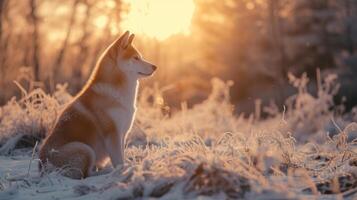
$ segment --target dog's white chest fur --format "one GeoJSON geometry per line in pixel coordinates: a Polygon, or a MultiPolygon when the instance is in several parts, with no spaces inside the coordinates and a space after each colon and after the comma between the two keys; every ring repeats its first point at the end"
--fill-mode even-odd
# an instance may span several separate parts
{"type": "Polygon", "coordinates": [[[136,106],[135,107],[136,102],[136,98],[138,85],[138,81],[134,80],[130,82],[125,87],[118,89],[110,85],[102,83],[98,83],[93,87],[94,91],[114,100],[118,103],[118,106],[112,107],[105,111],[114,123],[116,127],[117,134],[126,134],[130,129],[132,125],[135,116],[136,106]]]}
{"type": "Polygon", "coordinates": [[[108,114],[111,118],[116,126],[117,134],[126,134],[130,129],[132,125],[134,120],[135,110],[134,108],[129,110],[126,109],[121,107],[116,107],[118,108],[112,108],[106,112],[108,113],[108,114]]]}

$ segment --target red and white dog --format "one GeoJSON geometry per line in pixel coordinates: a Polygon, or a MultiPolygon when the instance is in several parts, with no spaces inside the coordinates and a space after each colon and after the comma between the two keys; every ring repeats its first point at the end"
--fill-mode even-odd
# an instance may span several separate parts
{"type": "Polygon", "coordinates": [[[152,75],[157,67],[145,61],[132,44],[134,36],[127,31],[119,38],[110,45],[101,56],[87,83],[71,103],[69,103],[60,115],[51,132],[44,142],[40,150],[39,157],[41,161],[40,168],[46,167],[49,163],[57,168],[63,168],[65,172],[64,175],[69,177],[79,179],[96,174],[95,169],[105,168],[110,158],[111,164],[115,167],[124,163],[124,145],[126,136],[132,125],[136,110],[136,97],[140,78],[152,75]]]}

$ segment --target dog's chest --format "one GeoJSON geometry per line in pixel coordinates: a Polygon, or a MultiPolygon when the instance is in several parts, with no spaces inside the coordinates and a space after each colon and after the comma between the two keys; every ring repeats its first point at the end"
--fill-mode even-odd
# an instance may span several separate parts
{"type": "Polygon", "coordinates": [[[135,112],[135,108],[128,108],[117,107],[107,110],[107,113],[111,118],[116,128],[116,132],[120,134],[124,134],[128,132],[130,129],[133,123],[135,112]]]}
{"type": "MultiPolygon", "coordinates": [[[[123,88],[118,88],[112,85],[105,83],[97,83],[92,87],[95,92],[103,96],[108,100],[109,99],[112,105],[103,110],[106,114],[112,120],[109,120],[113,123],[116,130],[114,131],[120,134],[124,134],[128,132],[132,125],[135,113],[136,107],[135,108],[136,101],[136,97],[138,85],[138,81],[134,80],[128,82],[123,88]]],[[[100,104],[98,108],[102,105],[100,104]]]]}

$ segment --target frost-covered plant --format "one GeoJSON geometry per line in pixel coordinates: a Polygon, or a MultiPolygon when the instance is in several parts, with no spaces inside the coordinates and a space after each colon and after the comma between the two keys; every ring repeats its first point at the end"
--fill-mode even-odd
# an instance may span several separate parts
{"type": "Polygon", "coordinates": [[[212,92],[206,100],[190,109],[188,109],[186,104],[182,102],[182,106],[179,112],[169,113],[162,96],[162,91],[150,89],[146,89],[140,94],[137,116],[137,120],[141,126],[145,131],[147,136],[158,139],[159,138],[163,139],[167,137],[178,137],[186,136],[190,137],[190,135],[197,134],[208,140],[215,138],[221,137],[224,132],[236,132],[238,126],[240,130],[248,127],[250,123],[248,123],[240,117],[236,118],[233,112],[233,106],[230,102],[229,90],[232,84],[229,80],[227,83],[216,78],[212,80],[212,92]]]}
{"type": "MultiPolygon", "coordinates": [[[[342,125],[347,125],[342,119],[342,113],[344,109],[343,105],[335,105],[334,99],[340,87],[337,81],[337,76],[334,74],[328,74],[322,81],[318,76],[317,85],[317,91],[315,96],[308,89],[309,80],[305,72],[299,79],[292,74],[288,74],[289,82],[297,89],[297,93],[288,98],[285,103],[286,106],[283,113],[279,113],[275,112],[276,116],[275,120],[281,120],[285,123],[285,128],[280,130],[286,133],[288,132],[293,133],[295,138],[300,142],[304,142],[313,140],[319,142],[323,142],[326,138],[325,136],[331,131],[335,134],[339,133],[335,129],[335,120],[342,125]]],[[[265,109],[266,110],[270,111],[275,109],[265,109]]],[[[279,123],[273,122],[273,123],[277,124],[279,123]]]]}
{"type": "Polygon", "coordinates": [[[14,97],[4,106],[0,108],[0,154],[8,154],[17,145],[19,145],[19,141],[23,139],[22,143],[28,142],[31,144],[21,144],[25,146],[33,146],[35,141],[39,141],[46,136],[47,133],[54,123],[58,114],[63,106],[72,98],[66,90],[67,85],[58,85],[53,95],[46,94],[42,89],[38,88],[27,93],[22,87],[23,97],[18,100],[14,97]]]}

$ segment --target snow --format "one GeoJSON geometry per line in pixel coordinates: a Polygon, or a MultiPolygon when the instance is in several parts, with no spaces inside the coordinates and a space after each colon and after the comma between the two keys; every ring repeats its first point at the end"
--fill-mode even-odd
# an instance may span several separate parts
{"type": "Polygon", "coordinates": [[[14,98],[0,109],[0,199],[151,199],[225,199],[229,198],[262,199],[331,199],[342,198],[351,199],[356,198],[357,174],[357,151],[353,135],[357,132],[356,112],[342,114],[343,106],[333,104],[332,100],[338,88],[335,75],[328,76],[320,81],[317,94],[312,94],[307,91],[307,77],[296,78],[290,75],[291,82],[297,89],[297,93],[286,102],[286,110],[279,112],[276,105],[269,108],[257,108],[257,112],[247,118],[242,115],[236,116],[233,110],[234,106],[229,101],[229,88],[231,84],[217,79],[212,80],[213,89],[211,95],[202,103],[190,108],[182,103],[182,110],[169,114],[160,89],[146,88],[142,91],[139,99],[137,116],[125,150],[126,164],[105,175],[95,176],[80,180],[72,180],[61,175],[63,168],[41,176],[38,171],[38,166],[36,141],[40,141],[49,130],[58,112],[72,98],[63,86],[59,86],[54,94],[46,94],[38,89],[25,94],[18,100],[14,98]],[[331,191],[336,194],[330,194],[319,185],[320,181],[330,181],[331,191]],[[260,111],[269,111],[269,118],[261,118],[260,111]],[[352,184],[344,184],[347,179],[352,184]]]}

